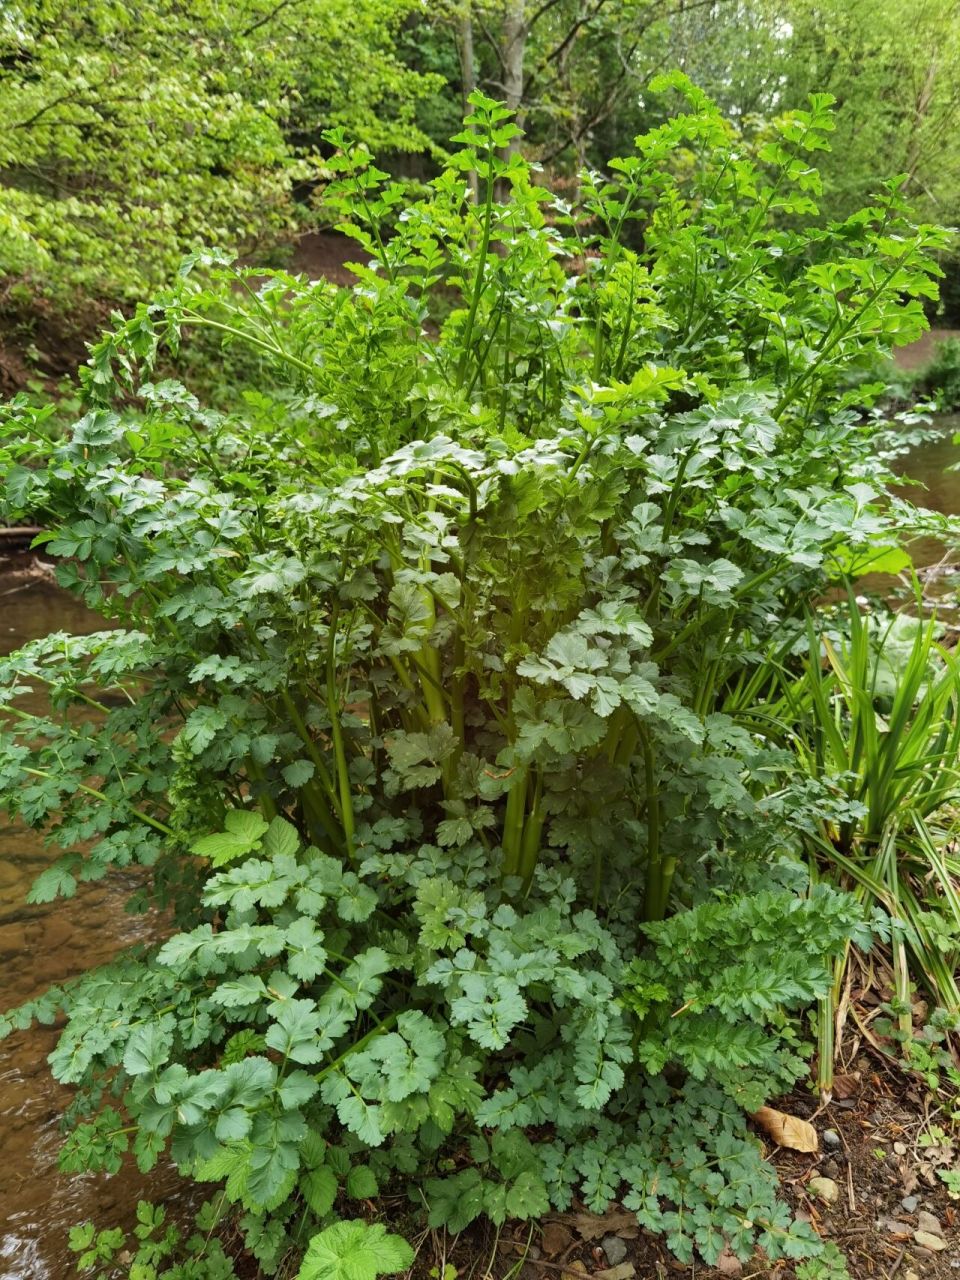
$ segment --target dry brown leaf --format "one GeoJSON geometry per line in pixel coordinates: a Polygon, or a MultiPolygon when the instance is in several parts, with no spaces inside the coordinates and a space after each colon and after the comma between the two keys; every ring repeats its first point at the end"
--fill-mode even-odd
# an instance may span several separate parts
{"type": "Polygon", "coordinates": [[[568,1280],[580,1280],[588,1274],[586,1266],[581,1260],[578,1259],[564,1265],[564,1269],[561,1275],[568,1280]]]}
{"type": "Polygon", "coordinates": [[[833,1097],[839,1100],[845,1100],[857,1095],[860,1090],[860,1072],[854,1072],[845,1074],[838,1074],[834,1076],[833,1085],[833,1097]]]}
{"type": "Polygon", "coordinates": [[[601,1216],[585,1213],[576,1213],[565,1215],[563,1220],[571,1225],[584,1240],[590,1241],[609,1234],[615,1234],[624,1239],[634,1239],[640,1233],[636,1215],[625,1211],[611,1210],[601,1216]]]}
{"type": "Polygon", "coordinates": [[[541,1237],[541,1246],[545,1255],[551,1258],[563,1253],[573,1241],[573,1236],[570,1230],[560,1222],[549,1222],[543,1229],[541,1237]]]}
{"type": "Polygon", "coordinates": [[[762,1107],[750,1116],[778,1145],[797,1151],[809,1153],[819,1151],[819,1141],[815,1128],[807,1121],[770,1107],[762,1107]]]}
{"type": "Polygon", "coordinates": [[[741,1276],[743,1269],[742,1264],[738,1258],[728,1250],[724,1249],[717,1258],[716,1263],[716,1267],[722,1276],[737,1277],[741,1276]]]}
{"type": "Polygon", "coordinates": [[[629,1262],[624,1262],[613,1267],[600,1270],[594,1273],[594,1280],[632,1280],[636,1273],[634,1264],[629,1262]]]}

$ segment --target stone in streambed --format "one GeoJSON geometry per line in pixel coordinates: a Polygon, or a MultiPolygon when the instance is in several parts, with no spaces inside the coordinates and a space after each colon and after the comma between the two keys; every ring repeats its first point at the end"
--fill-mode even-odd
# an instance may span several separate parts
{"type": "Polygon", "coordinates": [[[943,1232],[942,1227],[937,1217],[931,1213],[925,1210],[921,1210],[918,1215],[918,1230],[933,1234],[942,1236],[943,1232]]]}
{"type": "Polygon", "coordinates": [[[607,1235],[601,1241],[603,1251],[610,1266],[616,1266],[625,1260],[627,1253],[627,1247],[624,1241],[615,1235],[607,1235]]]}
{"type": "Polygon", "coordinates": [[[839,1198],[839,1186],[833,1179],[821,1176],[811,1178],[808,1186],[809,1190],[820,1199],[830,1204],[836,1203],[839,1198]]]}
{"type": "Polygon", "coordinates": [[[923,1231],[918,1229],[914,1233],[914,1240],[917,1245],[933,1252],[939,1252],[948,1248],[948,1245],[941,1235],[937,1235],[930,1232],[923,1231]]]}

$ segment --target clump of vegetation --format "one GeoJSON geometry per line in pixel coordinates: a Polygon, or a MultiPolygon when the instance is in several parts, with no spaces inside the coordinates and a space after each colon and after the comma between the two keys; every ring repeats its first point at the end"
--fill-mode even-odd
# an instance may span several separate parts
{"type": "MultiPolygon", "coordinates": [[[[406,1186],[432,1225],[459,1230],[478,1217],[532,1219],[579,1198],[597,1212],[620,1199],[680,1257],[815,1255],[823,1248],[809,1224],[792,1222],[744,1115],[805,1074],[807,1049],[791,1015],[828,994],[832,965],[850,945],[867,946],[873,917],[854,896],[808,881],[803,832],[846,813],[826,773],[797,781],[793,752],[731,710],[746,683],[769,679],[771,646],[802,640],[807,607],[853,564],[910,535],[909,508],[890,511],[865,425],[844,388],[848,371],[921,331],[943,232],[912,224],[895,182],[871,208],[825,230],[817,223],[815,154],[828,146],[830,101],[784,116],[758,162],[742,156],[717,107],[677,74],[658,84],[688,105],[583,186],[583,209],[571,210],[534,183],[507,110],[477,93],[452,163],[415,204],[337,131],[333,202],[359,247],[355,290],[247,272],[194,256],[168,294],[140,308],[95,347],[83,377],[90,411],[64,431],[24,398],[8,412],[6,513],[43,521],[60,582],[121,628],[36,641],[1,663],[0,785],[6,810],[49,833],[65,852],[33,889],[40,902],[133,863],[148,870],[136,907],[169,910],[176,928],[160,947],[123,957],[9,1016],[6,1027],[65,1015],[52,1070],[75,1088],[64,1167],[117,1170],[128,1149],[146,1171],[166,1152],[187,1177],[220,1186],[188,1263],[158,1255],[157,1275],[231,1276],[232,1262],[203,1243],[229,1214],[264,1273],[333,1274],[372,1275],[405,1266],[405,1252],[369,1225],[336,1223],[390,1184],[406,1186]],[[247,352],[255,388],[216,410],[155,370],[197,328],[247,352]],[[49,715],[24,711],[18,695],[39,685],[50,693],[49,715]]],[[[85,1227],[78,1244],[110,1267],[117,1242],[85,1227]]]]}
{"type": "MultiPolygon", "coordinates": [[[[792,747],[803,776],[834,793],[834,807],[824,808],[803,836],[813,871],[850,887],[861,901],[870,902],[889,917],[890,959],[903,1036],[911,1036],[910,992],[913,979],[923,985],[947,1017],[960,1015],[960,998],[955,975],[960,956],[960,902],[956,886],[960,866],[949,845],[960,786],[960,667],[955,652],[941,644],[936,618],[923,619],[923,602],[917,590],[916,615],[890,612],[878,603],[864,611],[851,591],[840,609],[823,608],[809,618],[802,660],[789,662],[771,653],[771,695],[741,706],[744,719],[792,747]]],[[[833,1034],[847,971],[847,955],[837,962],[831,994],[821,1007],[819,1083],[824,1090],[832,1086],[833,1034]]],[[[758,694],[756,678],[749,694],[758,694]]],[[[888,568],[897,563],[888,553],[888,568]]]]}
{"type": "Polygon", "coordinates": [[[915,393],[923,396],[936,406],[938,410],[945,412],[955,411],[960,405],[960,339],[948,338],[937,342],[933,359],[915,375],[913,385],[915,393]]]}
{"type": "Polygon", "coordinates": [[[148,0],[134,8],[107,0],[77,6],[61,1],[14,0],[0,13],[0,110],[7,125],[0,146],[0,277],[4,284],[1,313],[5,319],[69,315],[79,304],[92,309],[101,299],[131,301],[169,279],[184,252],[212,243],[248,252],[267,249],[305,217],[293,200],[293,185],[317,180],[317,124],[349,126],[356,140],[371,146],[419,150],[430,144],[413,120],[417,100],[436,91],[440,78],[407,68],[396,56],[395,37],[412,6],[404,0],[298,0],[295,23],[280,4],[242,0],[225,7],[198,0],[177,5],[148,0]]]}

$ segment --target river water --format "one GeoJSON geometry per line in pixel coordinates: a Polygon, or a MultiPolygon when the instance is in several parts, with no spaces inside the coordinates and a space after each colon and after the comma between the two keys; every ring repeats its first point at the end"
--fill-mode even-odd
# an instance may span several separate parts
{"type": "MultiPolygon", "coordinates": [[[[105,1227],[129,1222],[138,1198],[162,1199],[174,1187],[170,1175],[146,1182],[133,1167],[116,1179],[58,1174],[59,1117],[70,1100],[71,1092],[54,1084],[45,1058],[56,1042],[55,1028],[33,1028],[0,1042],[0,1280],[67,1280],[71,1273],[67,1228],[90,1217],[105,1227]]],[[[37,833],[11,826],[0,816],[0,1010],[12,1007],[111,957],[118,949],[148,935],[157,924],[123,911],[134,882],[119,876],[81,887],[74,899],[36,907],[24,903],[33,880],[56,855],[37,833]]],[[[30,638],[60,630],[80,634],[100,629],[104,623],[38,573],[29,573],[30,557],[15,557],[0,565],[0,652],[8,654],[30,638]]],[[[22,700],[23,707],[41,710],[40,698],[22,700]]]]}
{"type": "MultiPolygon", "coordinates": [[[[59,1118],[70,1099],[70,1091],[55,1086],[45,1059],[56,1039],[56,1029],[35,1028],[0,1043],[0,1280],[68,1280],[72,1259],[65,1243],[69,1226],[92,1217],[103,1227],[130,1222],[138,1198],[161,1200],[177,1193],[172,1174],[141,1179],[134,1167],[115,1179],[58,1174],[59,1118]]],[[[34,877],[56,856],[36,833],[4,825],[0,817],[0,1009],[11,1007],[109,958],[122,947],[147,936],[157,925],[123,911],[132,883],[116,875],[98,884],[81,886],[75,898],[42,906],[25,906],[25,896],[34,877]]],[[[0,561],[0,652],[10,653],[27,640],[54,631],[85,633],[100,628],[102,621],[50,583],[43,573],[25,573],[30,557],[0,561]]],[[[915,450],[901,467],[926,488],[908,490],[915,502],[943,512],[960,512],[960,474],[946,470],[960,460],[960,449],[952,440],[960,425],[959,416],[943,420],[942,437],[915,450]]],[[[917,548],[918,564],[939,560],[939,550],[932,544],[917,548]]]]}

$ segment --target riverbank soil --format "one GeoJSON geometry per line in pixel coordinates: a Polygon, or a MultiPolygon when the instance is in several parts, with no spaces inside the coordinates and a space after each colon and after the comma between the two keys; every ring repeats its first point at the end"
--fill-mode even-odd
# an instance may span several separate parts
{"type": "Polygon", "coordinates": [[[918,341],[894,350],[894,362],[900,368],[906,371],[915,371],[929,364],[936,353],[937,344],[950,339],[960,338],[960,329],[942,329],[936,328],[928,331],[918,341]]]}
{"type": "Polygon", "coordinates": [[[325,279],[340,286],[349,286],[356,283],[356,278],[345,265],[349,261],[364,261],[366,256],[360,245],[344,235],[332,231],[307,233],[300,237],[293,247],[290,270],[294,274],[304,273],[312,280],[325,279]]]}
{"type": "MultiPolygon", "coordinates": [[[[819,1153],[808,1155],[771,1147],[768,1153],[780,1176],[784,1196],[800,1219],[810,1222],[823,1239],[834,1242],[846,1258],[851,1280],[956,1280],[960,1273],[960,1199],[954,1201],[937,1175],[934,1161],[945,1161],[943,1167],[960,1167],[957,1151],[921,1145],[935,1121],[936,1104],[921,1083],[880,1062],[861,1059],[838,1082],[838,1091],[850,1095],[836,1099],[818,1116],[813,1096],[798,1096],[780,1104],[792,1114],[812,1120],[819,1134],[819,1153]]],[[[437,1232],[423,1239],[418,1260],[423,1280],[452,1264],[460,1280],[502,1279],[516,1270],[518,1280],[719,1280],[794,1280],[796,1263],[769,1264],[761,1256],[745,1264],[724,1253],[715,1267],[683,1265],[670,1258],[662,1241],[640,1229],[633,1214],[614,1210],[597,1217],[575,1206],[571,1212],[548,1216],[531,1231],[529,1224],[507,1225],[498,1241],[490,1228],[465,1233],[455,1241],[444,1241],[437,1232]]]]}

